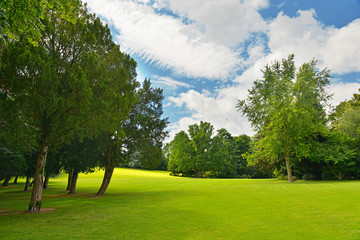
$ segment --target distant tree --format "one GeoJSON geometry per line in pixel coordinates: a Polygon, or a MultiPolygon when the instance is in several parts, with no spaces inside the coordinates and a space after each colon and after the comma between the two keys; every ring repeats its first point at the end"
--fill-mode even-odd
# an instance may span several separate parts
{"type": "Polygon", "coordinates": [[[43,189],[48,189],[48,186],[50,177],[55,177],[60,174],[61,170],[61,162],[58,156],[58,151],[57,153],[56,149],[51,149],[48,154],[44,171],[44,178],[43,185],[43,189]]]}
{"type": "Polygon", "coordinates": [[[21,147],[17,148],[19,149],[0,148],[0,180],[4,180],[2,186],[8,186],[11,177],[21,175],[24,170],[26,167],[26,161],[24,157],[24,152],[21,151],[21,147]]]}
{"type": "Polygon", "coordinates": [[[329,83],[330,74],[328,70],[319,71],[316,67],[317,62],[314,60],[304,64],[296,71],[294,60],[294,56],[290,55],[287,59],[283,59],[281,63],[276,61],[270,66],[267,65],[263,71],[263,79],[255,81],[253,87],[249,91],[249,97],[245,100],[239,100],[236,107],[246,115],[260,138],[255,143],[254,154],[259,156],[258,151],[262,152],[260,159],[266,158],[273,159],[280,159],[284,157],[289,182],[293,181],[292,177],[291,160],[292,156],[300,158],[309,154],[311,143],[309,140],[313,134],[326,130],[326,116],[324,107],[330,96],[324,89],[329,83]]]}
{"type": "Polygon", "coordinates": [[[352,173],[356,170],[357,164],[356,156],[357,154],[355,148],[353,148],[352,139],[348,137],[344,134],[338,131],[328,131],[327,133],[322,135],[320,141],[314,141],[311,147],[310,156],[311,160],[319,163],[323,163],[326,167],[323,169],[323,175],[327,172],[331,172],[338,180],[342,180],[347,174],[352,173]]]}
{"type": "Polygon", "coordinates": [[[205,173],[210,176],[216,176],[223,170],[227,160],[228,154],[228,150],[225,139],[225,134],[218,134],[212,138],[213,131],[213,127],[210,123],[201,121],[200,124],[194,124],[189,126],[189,133],[190,137],[183,131],[178,133],[170,144],[169,165],[169,170],[176,174],[182,173],[183,175],[188,176],[203,177],[205,173]]]}
{"type": "Polygon", "coordinates": [[[174,140],[170,144],[170,150],[168,168],[172,173],[176,175],[180,173],[184,175],[191,176],[194,165],[195,147],[193,143],[190,139],[186,132],[181,131],[175,135],[174,140]]]}
{"type": "Polygon", "coordinates": [[[236,173],[238,156],[235,151],[235,139],[226,129],[222,128],[217,131],[218,132],[217,136],[222,139],[222,143],[223,151],[225,151],[224,159],[224,163],[222,167],[222,170],[219,172],[218,177],[236,177],[236,173]]]}
{"type": "Polygon", "coordinates": [[[195,148],[195,152],[193,169],[195,172],[196,177],[202,177],[204,173],[210,169],[211,159],[210,146],[211,148],[211,137],[213,133],[213,127],[210,123],[201,121],[199,125],[195,124],[189,126],[189,135],[193,143],[195,148]]]}
{"type": "Polygon", "coordinates": [[[89,138],[80,139],[75,137],[71,142],[67,144],[63,144],[61,148],[56,152],[54,157],[58,159],[57,161],[61,163],[63,169],[70,175],[69,189],[69,194],[73,194],[76,193],[76,187],[79,173],[86,173],[93,172],[98,165],[99,160],[103,157],[103,153],[101,147],[98,143],[98,138],[91,139],[89,138]]]}
{"type": "Polygon", "coordinates": [[[346,134],[350,137],[356,140],[360,143],[360,107],[354,108],[349,107],[351,108],[346,109],[343,114],[341,119],[338,124],[337,129],[346,134]]]}
{"type": "Polygon", "coordinates": [[[350,100],[346,100],[338,104],[330,115],[329,118],[332,128],[336,128],[340,123],[346,111],[350,109],[356,109],[360,108],[360,93],[354,93],[352,98],[350,100]]]}

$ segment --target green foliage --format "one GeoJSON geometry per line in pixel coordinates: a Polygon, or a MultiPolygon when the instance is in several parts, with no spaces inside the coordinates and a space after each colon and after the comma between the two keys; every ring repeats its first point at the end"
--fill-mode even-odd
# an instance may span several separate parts
{"type": "Polygon", "coordinates": [[[360,94],[358,93],[354,93],[352,98],[350,100],[346,100],[338,104],[330,115],[329,118],[332,128],[337,128],[344,116],[345,112],[351,109],[356,109],[360,107],[360,94]]]}
{"type": "Polygon", "coordinates": [[[360,107],[356,107],[358,108],[350,108],[346,109],[337,127],[337,129],[344,133],[355,140],[359,141],[360,139],[360,107]]]}
{"type": "Polygon", "coordinates": [[[61,18],[71,22],[75,22],[77,15],[77,11],[81,5],[81,1],[77,0],[5,0],[0,2],[0,45],[9,41],[9,39],[19,40],[21,37],[25,36],[28,42],[34,46],[38,46],[38,42],[42,41],[42,32],[45,27],[42,21],[45,19],[48,11],[54,11],[58,12],[61,18]]]}
{"type": "Polygon", "coordinates": [[[145,79],[141,87],[136,92],[136,101],[130,112],[129,119],[123,123],[123,129],[125,130],[126,136],[124,143],[127,149],[126,156],[132,167],[140,167],[152,169],[155,169],[159,167],[161,163],[162,153],[162,143],[168,132],[164,130],[168,124],[168,118],[161,118],[163,112],[162,108],[163,90],[159,88],[152,87],[150,80],[145,79]]]}
{"type": "Polygon", "coordinates": [[[170,151],[169,158],[168,169],[175,174],[177,174],[181,173],[184,175],[190,175],[192,174],[193,164],[193,158],[195,154],[195,149],[194,145],[191,141],[188,136],[184,131],[179,131],[181,132],[177,133],[174,139],[170,144],[170,151]]]}
{"type": "Polygon", "coordinates": [[[254,129],[257,133],[256,141],[254,143],[252,156],[249,156],[250,161],[267,161],[274,164],[282,159],[285,159],[288,175],[288,180],[292,181],[291,163],[290,158],[295,155],[298,158],[309,156],[311,142],[308,141],[311,136],[326,129],[326,123],[324,106],[331,96],[325,91],[325,87],[329,84],[329,70],[325,70],[319,71],[316,67],[317,62],[314,60],[304,64],[296,71],[294,60],[294,56],[290,55],[287,59],[283,59],[281,63],[276,61],[270,66],[267,65],[263,71],[263,79],[255,81],[253,87],[249,91],[248,99],[238,101],[237,107],[243,114],[247,116],[254,129]]]}
{"type": "MultiPolygon", "coordinates": [[[[38,159],[35,185],[39,185],[40,172],[46,160],[46,154],[48,147],[56,143],[70,142],[76,135],[80,141],[85,137],[95,137],[100,133],[107,133],[109,141],[113,135],[117,146],[112,149],[117,149],[121,144],[118,139],[124,139],[124,131],[119,126],[128,116],[135,97],[134,91],[137,85],[136,80],[136,62],[128,55],[121,52],[119,46],[113,43],[109,28],[101,23],[100,19],[89,13],[86,7],[81,7],[76,12],[76,18],[73,23],[67,21],[61,11],[52,10],[44,12],[44,16],[41,20],[43,27],[41,33],[41,39],[38,43],[38,47],[29,44],[26,37],[20,36],[19,41],[9,41],[1,51],[0,75],[1,79],[0,87],[2,96],[1,107],[12,114],[0,116],[2,123],[9,125],[14,118],[20,129],[27,125],[36,133],[24,135],[33,137],[31,144],[35,146],[39,155],[38,159]]],[[[22,138],[25,131],[19,131],[17,138],[22,138]]],[[[33,192],[33,196],[41,196],[33,192]]],[[[1,137],[7,135],[2,133],[1,137]]]]}

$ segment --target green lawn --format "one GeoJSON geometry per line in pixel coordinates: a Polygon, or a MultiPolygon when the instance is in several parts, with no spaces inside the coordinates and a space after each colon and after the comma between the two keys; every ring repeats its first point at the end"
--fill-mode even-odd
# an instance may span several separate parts
{"type": "MultiPolygon", "coordinates": [[[[167,239],[311,239],[360,239],[360,181],[328,182],[296,182],[291,184],[275,180],[211,179],[199,179],[172,177],[166,172],[116,169],[110,187],[103,198],[93,197],[101,183],[103,172],[98,172],[87,175],[80,175],[77,189],[78,195],[68,196],[64,190],[67,180],[65,175],[50,180],[49,189],[43,192],[43,208],[52,208],[56,210],[32,215],[23,213],[8,215],[0,215],[0,239],[167,239]]],[[[0,189],[0,209],[8,211],[21,211],[26,209],[30,196],[30,192],[22,192],[24,180],[20,180],[19,184],[0,189]]]]}

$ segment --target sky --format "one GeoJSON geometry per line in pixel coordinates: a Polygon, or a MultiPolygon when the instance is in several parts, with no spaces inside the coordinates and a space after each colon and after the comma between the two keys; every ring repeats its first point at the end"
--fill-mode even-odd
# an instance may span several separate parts
{"type": "Polygon", "coordinates": [[[123,51],[129,53],[137,62],[137,78],[141,82],[146,78],[151,79],[152,84],[164,90],[163,117],[168,117],[170,123],[168,127],[170,134],[167,142],[171,141],[177,132],[188,129],[189,125],[203,121],[210,122],[216,129],[225,128],[234,136],[245,134],[252,136],[254,133],[247,119],[234,107],[239,99],[245,99],[254,80],[262,78],[262,69],[276,60],[281,60],[291,54],[295,54],[296,67],[313,59],[317,59],[319,69],[329,68],[332,77],[328,91],[334,94],[330,105],[335,106],[340,102],[350,98],[360,87],[360,0],[85,0],[91,12],[96,13],[104,22],[108,23],[113,35],[114,41],[118,43],[123,51]]]}

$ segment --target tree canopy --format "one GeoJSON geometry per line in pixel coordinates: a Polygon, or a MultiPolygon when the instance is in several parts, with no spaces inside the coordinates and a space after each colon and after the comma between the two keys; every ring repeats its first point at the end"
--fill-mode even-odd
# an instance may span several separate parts
{"type": "Polygon", "coordinates": [[[327,101],[331,96],[326,92],[325,88],[329,83],[330,74],[327,69],[320,71],[316,68],[317,63],[315,60],[305,63],[296,71],[294,60],[294,55],[290,55],[287,59],[283,59],[282,62],[275,61],[271,66],[267,65],[263,71],[263,79],[255,81],[253,87],[249,90],[249,94],[246,100],[238,100],[237,109],[247,116],[254,129],[257,133],[258,139],[255,143],[253,156],[257,158],[267,158],[273,161],[285,160],[289,182],[293,181],[291,167],[291,159],[294,155],[298,158],[308,155],[311,141],[308,141],[313,135],[322,132],[326,129],[326,116],[324,108],[327,101]]]}

